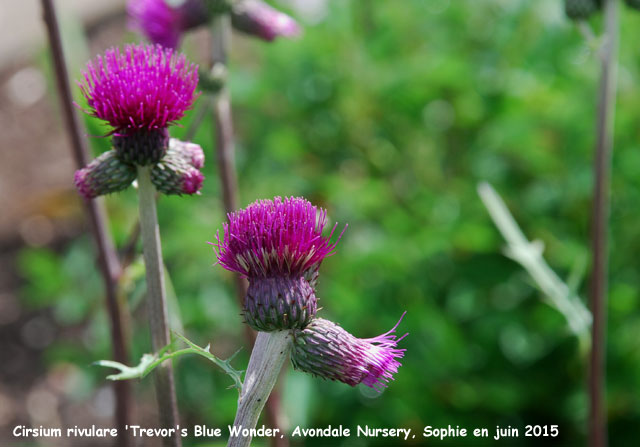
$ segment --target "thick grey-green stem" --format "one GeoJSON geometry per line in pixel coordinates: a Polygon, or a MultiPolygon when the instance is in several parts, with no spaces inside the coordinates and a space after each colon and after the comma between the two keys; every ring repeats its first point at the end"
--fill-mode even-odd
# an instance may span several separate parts
{"type": "MultiPolygon", "coordinates": [[[[153,352],[156,352],[170,343],[164,275],[160,238],[156,207],[156,190],[151,181],[149,166],[138,166],[139,206],[140,224],[143,247],[147,287],[147,304],[153,352]]],[[[166,362],[154,371],[154,378],[160,425],[163,428],[174,428],[178,426],[179,422],[173,374],[171,362],[166,362]]],[[[181,439],[176,429],[176,433],[173,437],[163,438],[164,445],[168,447],[181,447],[181,439]]]]}
{"type": "Polygon", "coordinates": [[[592,334],[592,347],[589,364],[589,399],[590,403],[589,420],[589,445],[593,447],[603,447],[607,445],[607,427],[605,389],[606,377],[606,334],[607,310],[608,239],[611,157],[613,142],[614,119],[616,92],[618,32],[618,14],[619,2],[615,0],[605,0],[604,5],[604,43],[600,54],[601,60],[601,77],[598,95],[598,104],[596,126],[596,141],[594,165],[594,188],[591,230],[592,234],[591,245],[593,259],[591,281],[591,309],[593,317],[592,334]]]}
{"type": "MultiPolygon", "coordinates": [[[[259,332],[254,345],[238,402],[238,409],[233,425],[238,429],[254,429],[263,408],[276,382],[284,361],[290,351],[290,331],[278,331],[274,332],[259,332]]],[[[232,447],[246,447],[250,445],[252,436],[240,436],[230,437],[227,446],[232,447]]]]}

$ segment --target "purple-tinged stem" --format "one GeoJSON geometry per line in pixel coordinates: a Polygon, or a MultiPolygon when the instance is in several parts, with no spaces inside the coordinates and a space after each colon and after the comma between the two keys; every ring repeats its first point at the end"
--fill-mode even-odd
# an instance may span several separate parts
{"type": "MultiPolygon", "coordinates": [[[[85,208],[90,220],[91,229],[97,246],[100,270],[104,281],[107,310],[110,318],[112,346],[114,359],[121,363],[128,363],[128,351],[125,339],[120,305],[118,299],[118,282],[121,270],[114,246],[107,229],[106,215],[102,201],[98,200],[83,200],[85,208]]],[[[43,16],[47,29],[56,76],[56,80],[68,134],[71,140],[71,146],[74,159],[78,169],[83,167],[90,161],[85,138],[81,131],[77,116],[73,106],[73,101],[68,78],[68,73],[55,9],[52,0],[42,0],[43,16]]],[[[113,384],[116,397],[116,427],[119,433],[124,435],[118,437],[118,445],[125,447],[130,445],[128,437],[124,436],[126,424],[130,423],[131,413],[131,401],[129,384],[125,381],[118,381],[113,384]]]]}
{"type": "MultiPolygon", "coordinates": [[[[234,211],[237,207],[237,179],[235,169],[235,149],[229,90],[224,86],[218,94],[212,96],[216,135],[216,155],[222,188],[224,206],[227,212],[234,211]]],[[[228,15],[218,15],[214,20],[212,27],[212,68],[219,64],[226,67],[227,61],[227,56],[230,40],[230,21],[228,15]]]]}
{"type": "MultiPolygon", "coordinates": [[[[157,352],[170,343],[165,281],[159,230],[156,207],[156,189],[151,181],[150,166],[138,166],[138,182],[140,222],[147,287],[146,303],[148,310],[149,321],[153,351],[157,352]]],[[[179,420],[172,366],[172,362],[165,362],[153,372],[154,378],[158,408],[159,421],[161,428],[178,428],[179,420]]],[[[180,447],[182,443],[178,429],[171,437],[163,438],[163,442],[166,447],[180,447]]]]}
{"type": "MultiPolygon", "coordinates": [[[[232,212],[238,209],[238,203],[237,194],[238,186],[235,165],[235,146],[234,142],[230,95],[227,88],[223,87],[219,93],[211,97],[214,114],[215,134],[216,142],[215,147],[218,170],[222,189],[223,201],[226,213],[232,212]]],[[[231,30],[230,17],[224,14],[215,18],[212,27],[212,66],[214,70],[218,64],[226,67],[228,50],[230,45],[231,30]]],[[[273,390],[267,400],[265,414],[268,425],[274,428],[280,428],[280,402],[278,390],[273,390]]],[[[242,276],[234,274],[235,288],[237,300],[242,309],[248,285],[248,282],[242,276]]],[[[271,447],[287,447],[289,443],[287,437],[271,437],[271,447]]],[[[253,346],[256,339],[256,333],[246,324],[245,331],[248,346],[253,346]]]]}
{"type": "Polygon", "coordinates": [[[610,189],[611,153],[612,155],[616,91],[618,31],[618,0],[606,0],[604,4],[604,14],[605,40],[600,54],[602,71],[599,89],[596,128],[596,141],[594,165],[595,184],[594,188],[592,218],[592,238],[591,245],[593,256],[593,264],[591,280],[591,309],[593,317],[592,338],[592,346],[589,363],[589,443],[590,447],[605,447],[607,443],[607,423],[605,390],[606,386],[606,336],[607,314],[608,236],[610,189]]]}

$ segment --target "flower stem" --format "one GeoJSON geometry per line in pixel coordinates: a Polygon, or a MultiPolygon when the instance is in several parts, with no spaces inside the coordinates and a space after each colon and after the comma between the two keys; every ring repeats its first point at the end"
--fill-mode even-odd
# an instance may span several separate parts
{"type": "Polygon", "coordinates": [[[589,333],[592,317],[580,299],[560,277],[551,269],[542,256],[542,245],[539,241],[530,242],[521,230],[502,199],[489,184],[483,182],[478,185],[478,192],[496,226],[507,242],[505,254],[517,262],[527,271],[538,287],[545,295],[553,306],[565,317],[569,327],[579,340],[589,342],[589,333]]]}
{"type": "MultiPolygon", "coordinates": [[[[152,350],[156,352],[170,343],[168,324],[167,305],[159,229],[157,218],[155,188],[151,181],[150,166],[138,166],[138,175],[139,203],[140,222],[147,286],[147,303],[152,345],[152,350]]],[[[154,371],[154,377],[160,424],[162,428],[174,428],[178,426],[179,422],[171,361],[167,362],[154,371]]],[[[164,439],[164,446],[181,447],[181,439],[176,429],[176,434],[172,437],[164,439]]]]}
{"type": "MultiPolygon", "coordinates": [[[[276,382],[284,361],[288,354],[290,347],[290,331],[276,331],[274,332],[259,332],[254,345],[238,402],[238,408],[234,423],[235,429],[251,429],[255,428],[261,412],[276,382]]],[[[246,447],[250,445],[252,436],[234,436],[229,438],[227,447],[246,447]]]]}
{"type": "MultiPolygon", "coordinates": [[[[224,205],[227,212],[234,211],[237,207],[237,181],[235,169],[235,149],[233,133],[233,125],[231,113],[230,96],[227,88],[223,87],[217,95],[212,96],[214,114],[216,138],[216,155],[222,188],[224,205]]],[[[221,64],[226,66],[230,35],[230,18],[227,14],[215,17],[212,29],[212,67],[221,64]]]]}
{"type": "Polygon", "coordinates": [[[593,256],[593,264],[591,280],[591,309],[593,317],[592,338],[592,347],[589,364],[589,398],[590,402],[589,423],[589,445],[593,447],[603,447],[607,445],[607,430],[605,393],[606,367],[605,359],[606,353],[607,287],[608,261],[608,236],[611,158],[613,139],[617,66],[618,26],[618,0],[606,0],[604,4],[604,14],[605,40],[600,54],[601,60],[601,77],[598,98],[596,129],[596,143],[594,165],[594,175],[595,179],[592,216],[592,238],[591,245],[593,256]]]}
{"type": "MultiPolygon", "coordinates": [[[[226,213],[231,213],[238,208],[237,190],[238,186],[235,165],[235,147],[233,133],[233,123],[231,111],[231,101],[228,89],[224,86],[219,93],[211,97],[215,128],[215,146],[217,163],[223,198],[226,213]]],[[[212,35],[212,68],[219,64],[227,66],[227,56],[230,44],[231,29],[230,18],[228,14],[216,16],[213,22],[211,31],[212,35]]],[[[266,415],[269,425],[274,428],[281,428],[280,415],[279,395],[276,389],[267,403],[266,415]]],[[[237,301],[242,309],[248,285],[246,279],[236,273],[234,277],[237,301]]],[[[288,441],[286,437],[274,437],[271,442],[272,447],[288,447],[288,441]]],[[[253,345],[256,338],[255,333],[250,327],[245,325],[245,335],[249,346],[253,345]]]]}
{"type": "MultiPolygon", "coordinates": [[[[110,329],[113,354],[115,360],[122,363],[128,363],[128,350],[125,340],[125,333],[122,315],[125,311],[123,306],[118,299],[118,283],[121,272],[121,267],[117,258],[115,248],[109,234],[105,209],[101,200],[84,200],[84,205],[91,224],[91,229],[98,251],[99,265],[105,288],[106,305],[110,321],[110,329]]],[[[72,153],[78,170],[88,164],[89,154],[85,139],[81,131],[77,116],[72,106],[73,100],[68,78],[68,73],[55,9],[52,0],[42,0],[43,15],[47,30],[56,76],[56,80],[68,134],[71,140],[72,153]]],[[[125,382],[118,382],[113,385],[115,390],[116,404],[115,416],[118,433],[125,434],[125,425],[130,423],[131,411],[130,385],[125,382]]],[[[118,445],[125,447],[130,445],[129,439],[125,436],[119,436],[118,445]]]]}

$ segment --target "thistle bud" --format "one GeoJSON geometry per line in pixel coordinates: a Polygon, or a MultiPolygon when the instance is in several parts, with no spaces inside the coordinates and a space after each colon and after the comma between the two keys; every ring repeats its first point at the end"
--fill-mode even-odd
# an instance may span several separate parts
{"type": "Polygon", "coordinates": [[[386,386],[401,365],[397,359],[404,357],[405,349],[396,348],[398,342],[402,340],[407,334],[399,338],[394,335],[395,330],[405,314],[390,331],[377,337],[368,339],[360,339],[355,337],[338,325],[328,320],[320,318],[314,319],[305,329],[292,331],[292,340],[291,361],[294,368],[325,379],[340,381],[354,387],[361,383],[379,391],[386,386]]]}
{"type": "Polygon", "coordinates": [[[238,30],[247,34],[258,37],[266,41],[272,41],[277,37],[291,37],[300,34],[300,28],[294,19],[286,14],[275,9],[266,3],[260,0],[243,0],[235,3],[232,10],[231,18],[233,27],[238,30]]]}
{"type": "Polygon", "coordinates": [[[169,144],[168,153],[173,154],[177,152],[181,153],[184,160],[197,169],[203,168],[205,159],[203,150],[200,145],[189,142],[184,142],[175,138],[171,138],[169,144]]]}
{"type": "Polygon", "coordinates": [[[216,1],[190,0],[179,2],[167,0],[127,0],[127,11],[129,18],[129,27],[144,34],[152,42],[170,48],[177,48],[184,32],[191,29],[207,24],[211,18],[210,9],[225,7],[226,2],[220,0],[216,1]]]}
{"type": "MultiPolygon", "coordinates": [[[[162,159],[151,170],[151,178],[152,182],[160,192],[169,195],[196,194],[201,189],[204,177],[198,168],[194,164],[194,152],[197,153],[196,147],[200,146],[189,143],[178,142],[178,140],[172,139],[173,144],[162,159]]],[[[201,167],[203,162],[196,157],[195,162],[201,167]]]]}
{"type": "Polygon", "coordinates": [[[120,160],[115,150],[111,150],[102,154],[86,166],[75,173],[74,180],[75,185],[81,195],[87,199],[91,199],[99,196],[124,190],[130,185],[136,177],[136,170],[134,166],[125,163],[120,160]]]}

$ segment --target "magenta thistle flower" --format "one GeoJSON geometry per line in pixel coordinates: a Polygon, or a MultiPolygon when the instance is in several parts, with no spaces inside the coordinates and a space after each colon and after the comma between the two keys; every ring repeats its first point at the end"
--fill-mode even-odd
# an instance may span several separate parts
{"type": "Polygon", "coordinates": [[[397,345],[408,333],[398,338],[394,333],[406,312],[390,331],[376,337],[368,339],[360,339],[355,337],[338,325],[328,320],[320,318],[314,319],[305,329],[292,331],[293,336],[291,358],[294,368],[325,379],[340,381],[349,385],[355,386],[361,383],[379,391],[386,386],[401,365],[398,360],[404,356],[405,349],[398,349],[397,345]]]}
{"type": "Polygon", "coordinates": [[[275,9],[266,3],[260,0],[246,0],[237,3],[234,5],[231,16],[233,27],[240,31],[260,38],[266,41],[272,41],[277,37],[292,37],[300,34],[300,28],[295,20],[286,14],[275,9]]]}
{"type": "Polygon", "coordinates": [[[330,255],[338,241],[332,244],[330,240],[337,226],[335,225],[327,238],[321,234],[326,222],[326,210],[318,208],[303,198],[284,198],[277,197],[272,200],[259,200],[250,205],[246,209],[228,214],[229,222],[224,224],[224,237],[222,241],[217,233],[218,263],[228,270],[237,272],[249,278],[277,276],[300,276],[311,267],[322,262],[324,258],[330,255]]]}
{"type": "Polygon", "coordinates": [[[218,263],[228,270],[237,272],[249,279],[249,288],[245,299],[244,316],[249,325],[260,332],[305,327],[316,313],[317,305],[314,289],[317,271],[323,259],[331,254],[342,234],[331,244],[331,238],[337,226],[333,227],[328,237],[321,235],[326,222],[326,210],[319,209],[303,198],[284,198],[277,197],[273,200],[259,200],[240,211],[228,214],[229,222],[224,224],[224,238],[216,235],[217,243],[213,244],[218,250],[217,255],[218,263]]]}
{"type": "Polygon", "coordinates": [[[185,31],[207,23],[209,16],[206,6],[202,0],[187,0],[177,7],[170,6],[166,0],[129,0],[127,4],[127,12],[130,19],[130,27],[146,36],[152,42],[170,48],[177,48],[182,35],[185,31]]]}
{"type": "Polygon", "coordinates": [[[185,111],[191,108],[196,96],[195,91],[198,81],[197,66],[188,62],[184,55],[176,55],[173,50],[151,45],[126,45],[123,51],[113,47],[87,65],[87,71],[83,73],[85,83],[78,83],[89,105],[88,113],[106,121],[114,128],[114,146],[123,161],[142,165],[155,163],[164,155],[168,142],[167,127],[183,117],[185,111]]]}

